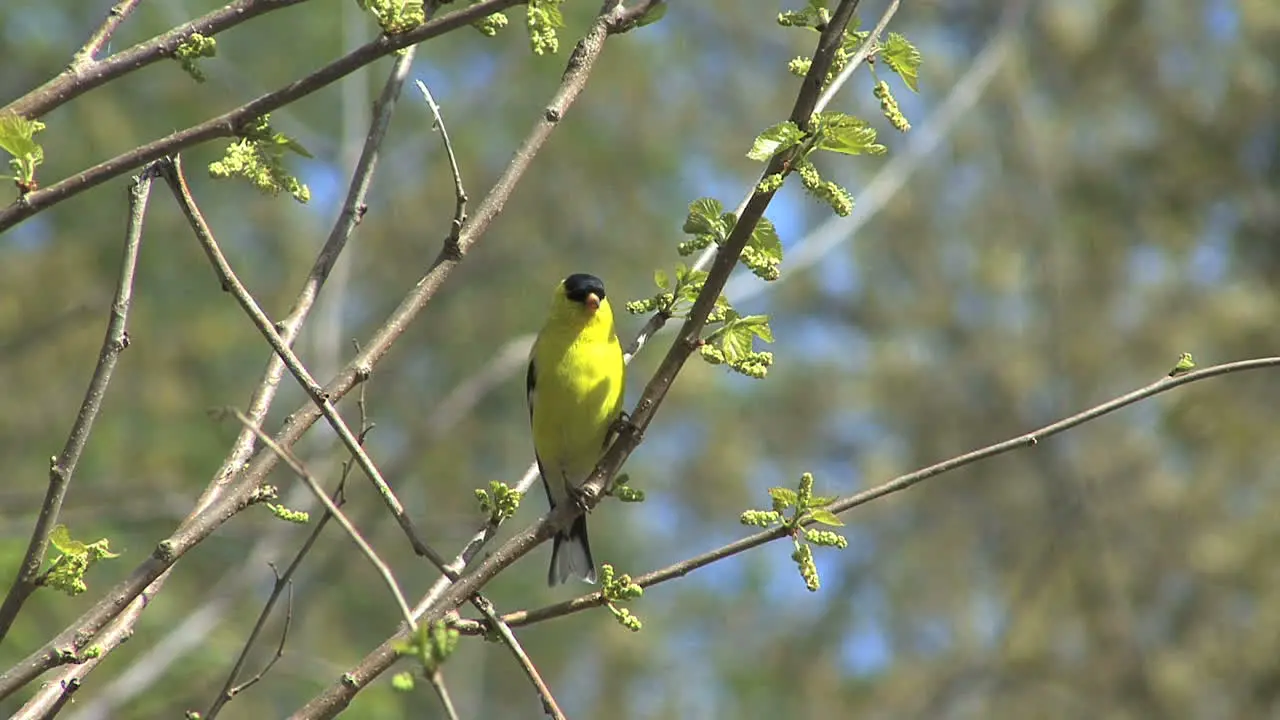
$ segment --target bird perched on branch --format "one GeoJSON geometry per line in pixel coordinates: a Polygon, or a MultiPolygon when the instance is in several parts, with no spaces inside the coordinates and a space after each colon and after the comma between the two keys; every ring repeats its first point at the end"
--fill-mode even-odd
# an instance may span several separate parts
{"type": "MultiPolygon", "coordinates": [[[[613,314],[601,279],[580,273],[567,276],[554,290],[549,315],[532,348],[527,375],[527,393],[536,459],[551,508],[574,498],[600,458],[622,411],[625,367],[621,346],[615,332],[613,314]]],[[[594,584],[597,575],[588,540],[585,513],[555,536],[547,584],[554,586],[573,576],[594,584]]]]}

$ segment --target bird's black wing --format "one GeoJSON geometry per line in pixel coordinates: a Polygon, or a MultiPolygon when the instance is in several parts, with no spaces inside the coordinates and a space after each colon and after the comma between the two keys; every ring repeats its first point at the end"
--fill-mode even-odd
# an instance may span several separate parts
{"type": "MultiPolygon", "coordinates": [[[[536,373],[534,361],[531,353],[526,379],[526,394],[531,424],[532,427],[533,412],[536,395],[536,373]]],[[[548,500],[550,508],[554,509],[555,501],[549,486],[543,465],[535,447],[535,458],[548,500]]]]}

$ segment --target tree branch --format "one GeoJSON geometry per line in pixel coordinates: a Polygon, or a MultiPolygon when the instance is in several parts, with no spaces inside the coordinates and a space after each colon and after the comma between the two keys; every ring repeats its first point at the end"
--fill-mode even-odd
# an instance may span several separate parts
{"type": "Polygon", "coordinates": [[[71,100],[116,78],[172,56],[179,44],[194,33],[210,36],[263,14],[307,0],[238,0],[201,17],[99,61],[93,61],[92,57],[105,43],[125,16],[116,14],[117,9],[128,6],[124,14],[132,11],[138,0],[124,0],[112,9],[107,21],[75,55],[70,66],[59,75],[1,108],[0,115],[13,113],[32,119],[40,117],[71,100]]]}
{"type": "Polygon", "coordinates": [[[444,559],[424,541],[393,491],[323,389],[276,330],[272,322],[238,278],[220,249],[192,196],[181,169],[180,160],[176,158],[160,163],[161,173],[173,191],[198,240],[211,262],[224,290],[230,292],[294,377],[311,398],[371,482],[418,554],[426,557],[442,571],[445,565],[444,559]]]}
{"type": "Polygon", "coordinates": [[[109,10],[107,18],[92,34],[84,46],[73,56],[69,71],[77,73],[81,72],[87,67],[95,63],[95,57],[110,40],[121,23],[134,11],[141,0],[122,0],[109,10]]]}
{"type": "Polygon", "coordinates": [[[275,442],[270,435],[257,426],[250,423],[249,419],[239,410],[232,409],[232,414],[245,426],[250,428],[262,443],[282,460],[303,481],[314,496],[325,508],[326,513],[339,523],[359,549],[373,566],[387,586],[407,622],[413,630],[417,627],[407,601],[391,569],[378,555],[333,500],[329,498],[314,477],[292,453],[275,442]]]}
{"type": "MultiPolygon", "coordinates": [[[[245,123],[322,88],[396,50],[428,40],[467,25],[490,14],[517,4],[520,0],[484,0],[479,3],[430,21],[408,33],[392,36],[383,35],[297,81],[214,118],[136,148],[51,185],[20,196],[16,201],[0,212],[0,233],[40,211],[146,163],[173,154],[202,142],[221,137],[233,137],[245,123]]],[[[304,0],[240,0],[250,5],[260,2],[300,2],[304,0]]],[[[31,118],[39,114],[23,112],[31,118]]]]}
{"type": "MultiPolygon", "coordinates": [[[[896,478],[869,489],[836,500],[826,508],[838,514],[913,486],[923,481],[971,464],[1016,450],[1035,446],[1042,440],[1159,394],[1190,383],[1228,374],[1280,366],[1280,357],[1265,357],[1212,366],[1173,377],[1163,377],[1155,382],[1065,418],[1013,438],[978,449],[896,478]]],[[[787,528],[779,527],[757,533],[662,569],[633,578],[633,582],[644,588],[677,578],[718,561],[789,535],[787,528]]],[[[511,627],[524,626],[603,605],[606,600],[597,592],[541,608],[504,614],[502,618],[511,627]]],[[[464,620],[453,624],[463,634],[482,634],[485,630],[483,621],[464,620]]]]}
{"type": "MultiPolygon", "coordinates": [[[[234,683],[247,660],[252,647],[264,628],[276,603],[286,586],[291,586],[293,576],[309,553],[325,528],[334,516],[326,510],[293,558],[283,574],[277,574],[273,588],[244,644],[240,654],[228,675],[220,692],[203,716],[207,720],[214,720],[224,706],[245,688],[234,683]]],[[[331,498],[334,505],[340,508],[345,502],[344,494],[345,484],[354,463],[346,461],[336,489],[331,498]]],[[[369,428],[366,424],[362,428],[360,438],[362,442],[369,428]]],[[[284,641],[283,636],[277,656],[282,652],[284,641]]],[[[252,427],[246,424],[245,429],[252,427]]]]}
{"type": "Polygon", "coordinates": [[[47,491],[26,552],[14,581],[0,609],[0,642],[5,637],[26,600],[35,589],[48,547],[50,534],[55,526],[75,469],[87,443],[120,354],[130,344],[126,328],[131,301],[145,213],[156,168],[150,167],[134,177],[129,196],[129,215],[122,260],[115,292],[110,308],[105,336],[99,352],[98,360],[85,395],[62,451],[51,461],[47,491]]]}

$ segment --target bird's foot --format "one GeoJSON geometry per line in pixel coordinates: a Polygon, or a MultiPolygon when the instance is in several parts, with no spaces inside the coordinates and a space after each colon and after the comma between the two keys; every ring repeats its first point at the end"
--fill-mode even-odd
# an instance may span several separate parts
{"type": "Polygon", "coordinates": [[[643,431],[632,420],[630,414],[625,411],[621,411],[619,415],[611,424],[609,429],[610,437],[615,438],[625,431],[629,431],[635,435],[638,441],[643,440],[643,431]]]}
{"type": "Polygon", "coordinates": [[[584,486],[566,486],[567,491],[569,498],[581,512],[588,513],[598,500],[598,493],[593,489],[589,489],[584,486]]]}

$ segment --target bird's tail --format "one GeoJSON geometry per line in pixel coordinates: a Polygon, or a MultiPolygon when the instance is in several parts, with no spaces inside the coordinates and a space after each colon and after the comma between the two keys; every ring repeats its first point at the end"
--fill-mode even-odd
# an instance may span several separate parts
{"type": "Polygon", "coordinates": [[[563,583],[570,577],[576,577],[593,584],[596,582],[596,572],[590,549],[587,531],[586,518],[585,514],[577,517],[569,529],[555,535],[551,561],[548,573],[548,585],[553,586],[563,583]]]}

